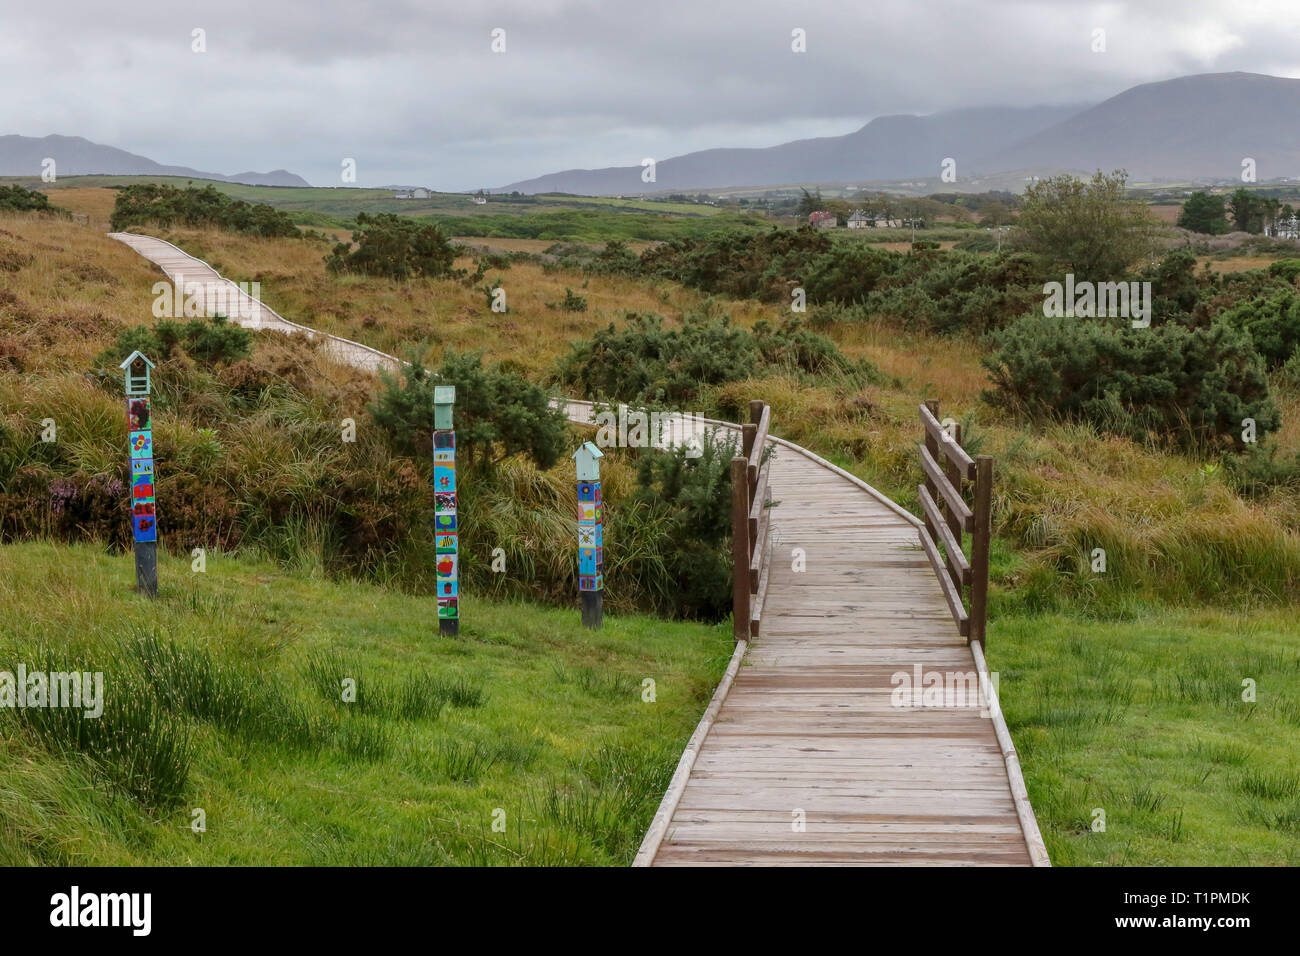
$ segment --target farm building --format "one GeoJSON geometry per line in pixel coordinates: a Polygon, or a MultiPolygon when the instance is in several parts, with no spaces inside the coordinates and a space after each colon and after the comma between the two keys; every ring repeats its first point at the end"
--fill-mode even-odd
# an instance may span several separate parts
{"type": "Polygon", "coordinates": [[[810,225],[819,229],[828,229],[836,227],[837,221],[835,214],[827,211],[815,211],[809,214],[808,220],[810,225]]]}
{"type": "Polygon", "coordinates": [[[874,220],[866,215],[862,210],[856,210],[848,220],[847,224],[849,229],[861,229],[870,226],[874,226],[874,220]]]}

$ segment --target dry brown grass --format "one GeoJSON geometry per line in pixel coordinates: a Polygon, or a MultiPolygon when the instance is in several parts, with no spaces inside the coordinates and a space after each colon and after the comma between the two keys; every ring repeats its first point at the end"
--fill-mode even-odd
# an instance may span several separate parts
{"type": "MultiPolygon", "coordinates": [[[[417,279],[405,282],[358,276],[332,276],[323,266],[328,243],[287,239],[259,239],[208,230],[152,231],[206,261],[228,278],[260,282],[263,301],[289,319],[403,356],[423,341],[422,359],[436,363],[445,349],[482,350],[491,361],[510,360],[531,376],[546,377],[574,340],[588,337],[597,329],[621,321],[625,312],[654,312],[674,323],[703,304],[705,296],[672,283],[550,272],[532,263],[517,264],[506,270],[490,270],[473,289],[457,281],[417,279]],[[493,313],[481,287],[489,282],[505,288],[509,312],[493,313]],[[566,287],[588,299],[586,312],[564,312],[547,306],[564,300],[566,287]]],[[[778,308],[749,301],[722,301],[722,307],[741,325],[750,326],[760,318],[783,319],[778,308]]],[[[473,257],[463,257],[456,266],[473,271],[473,257]]]]}
{"type": "Polygon", "coordinates": [[[89,227],[101,232],[109,230],[109,220],[113,211],[117,191],[100,187],[53,187],[45,190],[50,199],[51,204],[75,213],[86,214],[89,218],[89,227]]]}
{"type": "Polygon", "coordinates": [[[1265,269],[1279,258],[1278,256],[1238,256],[1222,259],[1218,259],[1208,256],[1201,256],[1197,258],[1198,268],[1203,268],[1206,263],[1212,272],[1219,273],[1233,273],[1261,269],[1265,269]]]}
{"type": "Polygon", "coordinates": [[[8,366],[19,371],[36,372],[85,368],[102,347],[102,342],[123,326],[153,321],[151,285],[161,277],[153,266],[133,251],[94,228],[60,219],[13,214],[0,216],[0,250],[14,250],[32,260],[14,272],[0,272],[0,339],[15,353],[8,366]]]}

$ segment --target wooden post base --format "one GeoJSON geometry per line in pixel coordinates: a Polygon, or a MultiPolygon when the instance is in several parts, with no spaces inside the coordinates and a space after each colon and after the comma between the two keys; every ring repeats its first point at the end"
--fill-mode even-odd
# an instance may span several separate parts
{"type": "Polygon", "coordinates": [[[441,636],[458,636],[459,630],[459,622],[458,618],[439,618],[439,632],[441,636]]]}
{"type": "Polygon", "coordinates": [[[157,559],[156,554],[157,542],[135,542],[134,547],[135,565],[138,591],[150,598],[157,598],[157,559]]]}
{"type": "Polygon", "coordinates": [[[582,622],[585,627],[596,630],[601,629],[603,624],[603,591],[581,591],[582,622]]]}

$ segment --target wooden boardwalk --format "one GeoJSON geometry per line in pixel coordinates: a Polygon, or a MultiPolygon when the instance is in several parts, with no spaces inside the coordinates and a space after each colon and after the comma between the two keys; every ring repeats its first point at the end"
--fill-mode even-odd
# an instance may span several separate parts
{"type": "MultiPolygon", "coordinates": [[[[1002,718],[981,690],[982,655],[958,636],[949,608],[919,540],[917,520],[860,482],[797,446],[771,438],[772,547],[760,638],[740,648],[682,763],[638,856],[639,865],[1049,865],[1002,718]],[[936,675],[953,691],[934,701],[908,693],[904,701],[893,700],[900,674],[915,686],[936,675]]],[[[677,418],[668,424],[666,442],[677,442],[724,424],[677,418]]],[[[568,417],[585,422],[590,407],[571,401],[568,417]]]]}
{"type": "MultiPolygon", "coordinates": [[[[939,583],[919,542],[918,520],[867,486],[800,447],[774,438],[768,481],[772,490],[770,560],[760,638],[738,644],[729,669],[693,737],[637,856],[636,865],[1049,865],[1005,724],[982,687],[983,652],[959,637],[939,583]],[[893,699],[900,677],[923,682],[935,675],[955,690],[945,700],[893,699]]],[[[295,325],[263,306],[259,318],[241,324],[323,336],[336,359],[367,368],[395,368],[399,361],[377,350],[295,325]]],[[[174,276],[183,274],[187,281],[225,281],[213,269],[160,239],[114,234],[174,276]]],[[[665,442],[678,442],[727,424],[677,418],[669,421],[665,442]]],[[[573,421],[590,422],[590,404],[570,401],[565,410],[573,421]]]]}

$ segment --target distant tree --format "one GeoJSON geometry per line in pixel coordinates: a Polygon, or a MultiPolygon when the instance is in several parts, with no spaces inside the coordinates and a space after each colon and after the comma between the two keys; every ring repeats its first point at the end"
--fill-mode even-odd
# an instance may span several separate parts
{"type": "Polygon", "coordinates": [[[1196,191],[1186,200],[1176,223],[1178,227],[1202,234],[1218,235],[1228,232],[1228,224],[1225,213],[1225,198],[1221,195],[1216,195],[1203,191],[1196,191]]]}
{"type": "Polygon", "coordinates": [[[1038,180],[1027,188],[1012,240],[1013,244],[1043,260],[1051,266],[1089,280],[1109,280],[1126,272],[1131,265],[1155,252],[1159,226],[1147,207],[1126,197],[1127,174],[1121,169],[1108,174],[1098,171],[1089,182],[1067,174],[1038,180]]]}
{"type": "Polygon", "coordinates": [[[1001,201],[995,200],[984,205],[980,210],[980,224],[987,226],[1000,226],[1010,224],[1014,218],[1010,209],[1001,201]]]}
{"type": "Polygon", "coordinates": [[[1263,232],[1268,209],[1268,205],[1265,199],[1244,188],[1240,188],[1234,192],[1227,202],[1236,230],[1257,234],[1263,232]]]}
{"type": "Polygon", "coordinates": [[[814,193],[810,193],[807,189],[801,187],[802,196],[799,201],[798,208],[799,215],[805,216],[812,212],[822,209],[823,201],[819,186],[814,193]]]}

